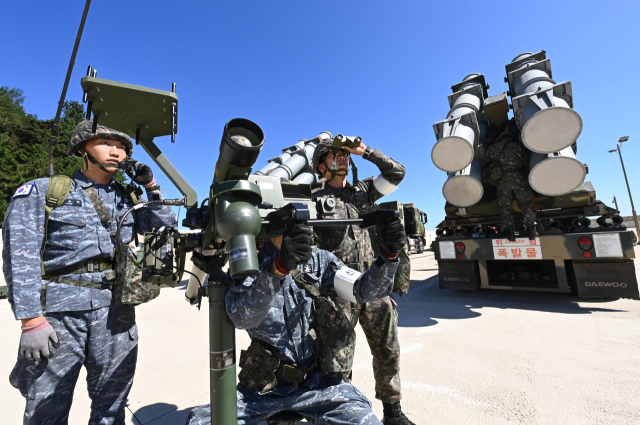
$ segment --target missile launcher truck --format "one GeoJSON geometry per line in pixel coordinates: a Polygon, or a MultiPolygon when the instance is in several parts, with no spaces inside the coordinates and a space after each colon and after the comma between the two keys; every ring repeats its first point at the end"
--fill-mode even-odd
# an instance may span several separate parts
{"type": "Polygon", "coordinates": [[[494,96],[487,95],[489,87],[482,74],[470,74],[452,88],[453,94],[449,95],[450,110],[445,119],[433,125],[437,140],[431,154],[434,164],[448,174],[442,190],[445,198],[445,219],[437,225],[434,253],[438,263],[440,288],[464,290],[494,289],[569,292],[585,297],[640,299],[634,264],[635,234],[624,226],[619,211],[606,205],[597,199],[593,185],[584,179],[589,169],[576,158],[578,137],[582,129],[582,119],[573,108],[571,80],[557,83],[552,79],[550,61],[542,51],[537,53],[522,53],[506,65],[508,91],[494,96]],[[514,199],[512,206],[517,232],[523,235],[511,241],[500,235],[500,209],[496,197],[496,188],[483,180],[482,159],[485,151],[506,128],[519,135],[529,154],[529,183],[534,192],[533,206],[539,237],[530,241],[523,228],[520,206],[514,199]],[[511,108],[514,116],[510,121],[508,113],[511,108]]]}

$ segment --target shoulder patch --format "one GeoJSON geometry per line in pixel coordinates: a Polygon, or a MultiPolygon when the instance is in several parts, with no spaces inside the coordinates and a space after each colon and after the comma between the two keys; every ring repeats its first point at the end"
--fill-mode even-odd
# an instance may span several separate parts
{"type": "Polygon", "coordinates": [[[12,198],[18,197],[21,196],[28,196],[31,192],[33,188],[33,184],[26,184],[19,187],[14,194],[12,198]]]}

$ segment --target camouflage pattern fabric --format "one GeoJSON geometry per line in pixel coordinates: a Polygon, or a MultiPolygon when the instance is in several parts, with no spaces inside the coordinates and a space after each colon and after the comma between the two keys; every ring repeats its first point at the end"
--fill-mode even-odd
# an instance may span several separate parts
{"type": "MultiPolygon", "coordinates": [[[[125,402],[133,379],[137,354],[137,332],[133,307],[119,307],[112,303],[113,270],[62,275],[47,283],[41,276],[40,253],[44,239],[45,195],[50,179],[44,178],[29,182],[17,190],[7,210],[2,229],[3,243],[3,270],[9,290],[9,300],[16,319],[22,319],[43,316],[41,300],[45,301],[48,321],[55,329],[62,344],[53,358],[35,364],[20,358],[10,381],[27,398],[25,424],[65,423],[80,368],[84,363],[88,372],[89,393],[93,401],[91,424],[123,423],[125,402]]],[[[113,181],[108,185],[95,185],[80,173],[75,173],[69,195],[63,204],[52,211],[49,221],[47,242],[42,256],[45,271],[53,273],[72,265],[90,260],[112,261],[116,219],[107,224],[102,223],[85,188],[93,187],[110,217],[119,218],[132,206],[121,185],[113,181]]],[[[134,229],[149,231],[162,225],[175,226],[178,220],[169,206],[149,205],[130,214],[125,221],[121,232],[122,242],[127,245],[134,239],[134,229]]]]}
{"type": "Polygon", "coordinates": [[[511,133],[504,133],[497,138],[498,142],[489,147],[485,155],[484,164],[487,169],[493,164],[499,165],[502,169],[502,176],[496,181],[498,203],[501,209],[501,223],[504,228],[514,228],[512,208],[512,203],[514,199],[518,201],[522,210],[524,224],[530,229],[535,225],[535,214],[532,208],[533,192],[527,180],[528,164],[528,155],[525,146],[511,133]]]}
{"type": "MultiPolygon", "coordinates": [[[[314,340],[313,323],[314,319],[312,299],[303,288],[289,275],[282,277],[273,276],[266,271],[280,251],[269,241],[261,251],[259,256],[261,273],[243,280],[237,279],[236,284],[226,295],[226,311],[237,329],[246,329],[251,339],[261,341],[278,350],[282,363],[301,365],[314,363],[314,340]]],[[[380,265],[376,262],[355,282],[354,297],[360,302],[369,302],[389,295],[393,284],[393,277],[397,268],[397,261],[384,260],[380,265]]],[[[329,265],[333,263],[338,267],[344,266],[334,255],[326,251],[313,248],[313,257],[305,264],[299,265],[298,269],[306,274],[307,283],[313,280],[313,285],[321,291],[332,291],[335,269],[329,265]]]]}
{"type": "Polygon", "coordinates": [[[280,364],[278,353],[274,350],[270,349],[264,344],[257,340],[253,340],[247,350],[242,350],[239,363],[241,370],[238,377],[240,385],[249,390],[259,389],[261,393],[269,392],[276,387],[278,383],[275,372],[280,364]]]}
{"type": "Polygon", "coordinates": [[[61,347],[53,349],[54,357],[37,362],[30,361],[20,356],[9,378],[11,385],[18,389],[26,399],[24,418],[24,425],[61,424],[68,423],[69,412],[77,379],[81,368],[85,365],[87,372],[87,384],[89,395],[92,400],[89,425],[124,424],[126,400],[133,382],[138,348],[138,336],[134,308],[113,305],[88,311],[48,313],[46,318],[58,335],[61,347]]]}
{"type": "MultiPolygon", "coordinates": [[[[305,289],[292,278],[291,274],[283,277],[273,276],[267,272],[279,250],[269,241],[260,252],[260,273],[244,280],[238,279],[226,296],[226,311],[236,328],[246,329],[251,339],[261,341],[277,350],[282,363],[303,367],[314,363],[315,340],[313,300],[305,289]]],[[[296,389],[292,383],[286,380],[279,380],[277,386],[263,395],[258,389],[250,390],[238,384],[238,423],[242,425],[258,423],[282,410],[298,411],[313,423],[344,424],[381,424],[372,412],[369,400],[352,385],[335,376],[330,376],[321,371],[315,371],[296,389]]],[[[354,295],[358,301],[371,301],[389,295],[398,262],[385,260],[373,264],[355,283],[354,295]]],[[[305,281],[322,292],[332,290],[335,270],[331,263],[338,267],[344,266],[332,253],[314,248],[312,258],[305,264],[299,265],[298,269],[305,274],[305,281]]],[[[186,422],[192,424],[210,424],[210,406],[203,406],[192,410],[186,422]]]]}
{"type": "Polygon", "coordinates": [[[523,174],[519,172],[511,172],[503,175],[497,184],[497,198],[501,211],[501,223],[503,227],[514,228],[514,222],[512,210],[512,203],[515,198],[521,206],[523,221],[529,230],[535,225],[536,215],[532,208],[533,192],[523,174]]]}
{"type": "MultiPolygon", "coordinates": [[[[49,234],[43,256],[45,270],[49,272],[92,259],[110,261],[114,254],[113,236],[116,230],[116,221],[132,206],[122,187],[114,181],[108,185],[95,185],[80,173],[75,173],[71,190],[64,204],[52,211],[49,223],[49,234]],[[98,193],[110,216],[114,218],[109,226],[103,225],[85,189],[92,186],[98,193]]],[[[42,316],[40,297],[44,282],[40,267],[40,251],[44,238],[44,198],[49,182],[48,177],[29,182],[21,187],[32,186],[28,195],[15,196],[8,207],[2,229],[3,243],[3,270],[9,290],[9,299],[16,318],[21,319],[42,316]]],[[[88,310],[108,306],[112,303],[111,280],[107,275],[109,271],[65,275],[60,277],[97,284],[103,284],[105,289],[87,288],[52,282],[48,285],[46,297],[46,311],[51,312],[88,310]]],[[[138,232],[149,232],[154,228],[177,225],[176,215],[169,206],[149,205],[128,215],[121,231],[122,242],[127,245],[134,239],[134,223],[138,232]]]]}
{"type": "MultiPolygon", "coordinates": [[[[389,296],[366,305],[354,304],[341,300],[345,312],[349,312],[354,327],[360,321],[374,359],[374,376],[376,380],[376,398],[388,402],[400,400],[401,388],[399,374],[400,366],[399,362],[400,352],[397,328],[397,314],[394,301],[389,296]]],[[[355,269],[366,270],[371,261],[380,254],[374,229],[364,231],[357,226],[330,227],[314,228],[314,235],[318,247],[332,252],[346,264],[355,269]]],[[[358,183],[355,187],[348,184],[345,188],[335,188],[325,184],[323,188],[313,193],[317,196],[333,195],[336,201],[335,218],[357,218],[361,213],[365,213],[377,208],[375,202],[383,196],[373,185],[373,178],[367,178],[358,183]]],[[[387,157],[376,148],[367,159],[378,166],[383,177],[392,184],[398,185],[405,176],[405,168],[393,159],[387,157]]],[[[409,280],[401,280],[410,272],[405,264],[397,283],[394,276],[394,287],[403,292],[408,289],[409,280]]]]}
{"type": "MultiPolygon", "coordinates": [[[[398,322],[397,305],[393,297],[389,296],[367,303],[353,303],[341,299],[342,308],[348,315],[354,328],[359,321],[367,339],[373,359],[372,363],[376,385],[376,398],[387,403],[392,403],[401,400],[400,361],[400,347],[397,329],[398,322]]],[[[359,270],[364,271],[368,266],[367,261],[360,264],[359,270]]]]}
{"type": "MultiPolygon", "coordinates": [[[[295,390],[290,384],[280,384],[286,390],[279,394],[270,393],[266,396],[261,395],[256,391],[251,391],[239,386],[237,391],[238,425],[257,425],[279,412],[286,410],[300,413],[310,424],[351,425],[380,425],[381,423],[372,411],[371,404],[367,397],[351,384],[336,377],[332,377],[318,371],[312,374],[299,390],[295,390]]],[[[210,418],[211,412],[209,404],[192,409],[186,421],[187,425],[207,425],[211,423],[210,418]]]]}
{"type": "MultiPolygon", "coordinates": [[[[333,253],[345,263],[361,262],[375,257],[368,230],[361,229],[356,225],[349,226],[331,226],[314,228],[314,236],[318,247],[333,253]]],[[[383,196],[376,188],[373,182],[375,178],[368,178],[361,181],[355,186],[348,184],[343,188],[335,188],[327,184],[318,190],[314,192],[314,196],[334,196],[336,201],[335,213],[331,218],[358,218],[360,214],[368,212],[372,209],[375,202],[383,196]]],[[[400,183],[404,177],[406,169],[399,163],[383,154],[376,148],[367,158],[380,168],[382,178],[395,186],[400,183]]]]}
{"type": "Polygon", "coordinates": [[[160,288],[148,289],[147,284],[142,281],[143,257],[144,253],[141,249],[136,256],[115,254],[115,279],[112,292],[115,302],[119,305],[130,305],[135,306],[152,300],[158,297],[160,293],[160,288]]]}
{"type": "Polygon", "coordinates": [[[127,156],[130,157],[133,149],[133,144],[130,138],[126,134],[98,124],[95,134],[93,131],[93,120],[84,120],[76,126],[69,141],[65,154],[81,157],[82,156],[77,152],[81,144],[89,140],[101,138],[120,141],[120,142],[124,143],[127,149],[127,156]]]}
{"type": "Polygon", "coordinates": [[[408,293],[410,284],[411,259],[408,253],[407,246],[401,252],[399,256],[399,264],[398,269],[394,278],[394,285],[393,292],[398,294],[401,296],[408,293]]]}
{"type": "MultiPolygon", "coordinates": [[[[410,281],[411,261],[408,251],[408,242],[399,255],[399,262],[398,269],[394,278],[394,287],[392,292],[399,294],[401,296],[405,295],[409,291],[411,280],[410,281]]],[[[380,256],[379,246],[377,239],[377,235],[374,228],[370,228],[369,231],[372,246],[374,249],[375,257],[380,256]]],[[[371,260],[360,263],[348,264],[349,267],[360,270],[359,265],[367,267],[371,265],[371,260]]],[[[379,206],[376,203],[376,208],[379,206]]]]}

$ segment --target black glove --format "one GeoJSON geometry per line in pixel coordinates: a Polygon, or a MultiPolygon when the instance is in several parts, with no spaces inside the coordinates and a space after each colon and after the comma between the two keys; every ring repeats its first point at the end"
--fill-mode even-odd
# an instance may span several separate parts
{"type": "Polygon", "coordinates": [[[299,223],[286,232],[285,230],[280,252],[280,259],[283,267],[288,271],[295,269],[298,263],[305,263],[311,259],[312,255],[312,238],[312,229],[303,224],[299,223]]]}
{"type": "Polygon", "coordinates": [[[379,223],[376,227],[376,233],[378,236],[378,241],[382,251],[383,255],[389,258],[398,254],[406,244],[406,235],[404,227],[399,218],[395,217],[386,224],[379,223]]]}
{"type": "Polygon", "coordinates": [[[129,158],[122,162],[121,161],[119,168],[123,169],[132,180],[139,185],[144,186],[152,182],[154,178],[152,170],[149,166],[136,160],[132,158],[129,158]]]}

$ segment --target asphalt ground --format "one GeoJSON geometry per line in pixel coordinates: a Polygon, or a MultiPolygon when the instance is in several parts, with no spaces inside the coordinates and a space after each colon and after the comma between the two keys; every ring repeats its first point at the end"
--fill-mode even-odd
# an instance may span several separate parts
{"type": "MultiPolygon", "coordinates": [[[[417,424],[640,424],[640,302],[628,300],[581,300],[567,294],[491,290],[464,292],[438,289],[437,268],[432,252],[412,256],[411,291],[403,297],[395,296],[398,304],[403,394],[402,409],[417,424]]],[[[135,381],[128,401],[127,424],[182,425],[191,407],[209,402],[208,317],[206,305],[200,311],[184,302],[184,287],[173,290],[164,290],[159,298],[136,309],[140,338],[139,357],[135,381]]],[[[16,358],[20,331],[6,300],[0,300],[0,403],[0,424],[20,424],[25,399],[7,381],[16,358]]],[[[382,407],[375,395],[370,353],[363,332],[357,327],[358,343],[354,366],[354,384],[372,400],[374,411],[381,418],[382,407]]],[[[78,382],[69,421],[71,425],[88,423],[90,405],[83,371],[78,382]]],[[[250,343],[245,331],[236,331],[238,352],[250,343]]]]}

